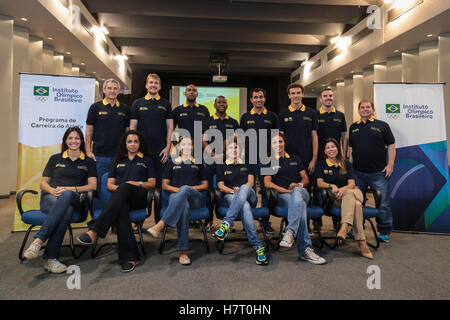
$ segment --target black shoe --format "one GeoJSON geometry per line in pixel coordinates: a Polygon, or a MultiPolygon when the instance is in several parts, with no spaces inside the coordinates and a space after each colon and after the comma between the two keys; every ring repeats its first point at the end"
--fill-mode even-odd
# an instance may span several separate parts
{"type": "Polygon", "coordinates": [[[264,227],[266,234],[274,235],[275,233],[275,232],[271,225],[270,224],[265,226],[264,227]]]}
{"type": "Polygon", "coordinates": [[[90,237],[87,233],[84,233],[81,235],[76,239],[82,244],[85,245],[92,245],[93,243],[92,239],[90,237]]]}
{"type": "Polygon", "coordinates": [[[133,264],[132,262],[128,262],[122,265],[121,268],[121,272],[125,273],[133,271],[138,263],[140,262],[138,261],[137,261],[133,264]]]}

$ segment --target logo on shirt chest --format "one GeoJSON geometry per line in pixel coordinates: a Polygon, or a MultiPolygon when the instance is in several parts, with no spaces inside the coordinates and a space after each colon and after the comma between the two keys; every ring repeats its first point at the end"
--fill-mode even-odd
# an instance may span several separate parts
{"type": "Polygon", "coordinates": [[[289,165],[293,166],[297,166],[299,164],[296,162],[290,162],[289,165]]]}
{"type": "Polygon", "coordinates": [[[166,111],[166,108],[163,106],[158,106],[157,108],[161,110],[166,111]]]}
{"type": "Polygon", "coordinates": [[[281,166],[277,165],[276,166],[272,166],[272,170],[275,170],[273,171],[281,169],[281,166]]]}
{"type": "Polygon", "coordinates": [[[146,164],[141,162],[137,162],[136,164],[137,166],[141,166],[145,168],[147,168],[147,165],[146,164]]]}
{"type": "Polygon", "coordinates": [[[173,170],[181,169],[181,166],[173,166],[173,170]]]}
{"type": "Polygon", "coordinates": [[[197,112],[197,115],[200,116],[205,117],[206,115],[205,114],[201,112],[197,112]]]}
{"type": "Polygon", "coordinates": [[[191,165],[191,168],[198,170],[200,168],[196,165],[191,165]]]}
{"type": "Polygon", "coordinates": [[[55,168],[62,167],[60,168],[64,168],[67,166],[64,164],[57,163],[59,164],[56,164],[55,168]]]}
{"type": "Polygon", "coordinates": [[[331,170],[329,170],[325,169],[324,172],[325,175],[333,175],[333,171],[331,170]]]}
{"type": "Polygon", "coordinates": [[[125,117],[126,116],[125,113],[121,112],[117,112],[118,115],[121,116],[125,117]]]}
{"type": "Polygon", "coordinates": [[[312,118],[305,116],[302,118],[306,121],[312,121],[312,118]]]}
{"type": "Polygon", "coordinates": [[[142,106],[138,109],[141,111],[147,111],[148,109],[148,107],[142,106]]]}
{"type": "Polygon", "coordinates": [[[352,132],[353,133],[359,132],[360,131],[359,128],[355,128],[357,129],[353,129],[352,132]]]}
{"type": "Polygon", "coordinates": [[[115,167],[117,168],[126,167],[126,165],[124,164],[119,164],[115,167]]]}
{"type": "Polygon", "coordinates": [[[269,120],[264,120],[264,123],[272,124],[273,123],[269,120]]]}
{"type": "Polygon", "coordinates": [[[102,115],[108,115],[108,112],[106,111],[99,111],[99,113],[97,114],[102,115]]]}
{"type": "Polygon", "coordinates": [[[370,129],[379,133],[381,133],[381,129],[380,129],[376,127],[371,127],[370,129]]]}
{"type": "Polygon", "coordinates": [[[333,121],[337,122],[342,123],[342,120],[340,119],[333,119],[333,121]]]}
{"type": "Polygon", "coordinates": [[[232,174],[232,171],[226,171],[225,170],[224,175],[228,175],[232,174]]]}
{"type": "Polygon", "coordinates": [[[85,166],[77,166],[77,169],[84,170],[84,171],[88,171],[88,168],[85,166]]]}
{"type": "Polygon", "coordinates": [[[249,120],[248,119],[247,124],[255,124],[255,121],[253,120],[249,120]]]}
{"type": "Polygon", "coordinates": [[[286,122],[292,122],[293,120],[293,118],[291,117],[287,117],[283,119],[285,123],[286,122]]]}
{"type": "Polygon", "coordinates": [[[241,171],[247,171],[249,170],[245,167],[244,167],[239,170],[241,171]]]}
{"type": "Polygon", "coordinates": [[[212,129],[217,129],[217,125],[210,125],[209,128],[212,129]]]}
{"type": "Polygon", "coordinates": [[[226,128],[230,128],[233,129],[233,125],[227,124],[225,126],[226,128]]]}
{"type": "Polygon", "coordinates": [[[188,116],[188,113],[180,113],[180,117],[183,117],[188,116]]]}
{"type": "Polygon", "coordinates": [[[317,123],[323,123],[327,122],[323,119],[321,119],[317,121],[319,122],[317,123]]]}

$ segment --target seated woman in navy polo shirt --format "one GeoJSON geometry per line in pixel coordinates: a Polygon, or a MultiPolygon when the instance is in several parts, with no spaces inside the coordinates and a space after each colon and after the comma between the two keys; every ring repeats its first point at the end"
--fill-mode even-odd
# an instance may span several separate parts
{"type": "Polygon", "coordinates": [[[185,137],[180,140],[180,156],[170,161],[167,165],[162,176],[162,189],[170,193],[168,201],[168,206],[164,215],[158,223],[147,230],[154,238],[157,238],[166,225],[170,227],[177,227],[178,239],[178,250],[180,251],[179,262],[183,265],[189,265],[191,262],[187,254],[188,246],[188,239],[190,216],[190,210],[202,207],[200,191],[204,191],[208,189],[208,184],[203,165],[194,163],[192,139],[185,137]]]}
{"type": "Polygon", "coordinates": [[[74,211],[78,210],[80,205],[80,193],[90,191],[96,189],[97,177],[95,162],[86,155],[83,133],[78,127],[72,127],[66,130],[62,140],[61,153],[55,154],[51,156],[44,170],[42,179],[40,184],[41,192],[40,210],[47,215],[43,225],[35,236],[35,240],[24,253],[24,257],[28,259],[36,258],[39,254],[41,246],[48,240],[43,257],[45,261],[44,268],[48,271],[54,273],[62,273],[67,270],[67,266],[58,261],[61,246],[67,226],[70,222],[74,211]]]}
{"type": "Polygon", "coordinates": [[[219,190],[222,192],[224,204],[229,206],[224,220],[217,231],[214,233],[214,237],[223,241],[233,225],[236,218],[240,217],[247,233],[249,242],[256,251],[256,263],[259,265],[267,265],[268,261],[266,257],[265,250],[262,242],[258,237],[253,215],[250,205],[256,205],[257,197],[253,188],[254,182],[254,174],[251,166],[244,163],[242,155],[243,148],[239,145],[236,135],[227,139],[224,144],[224,148],[226,151],[226,159],[224,164],[218,165],[216,169],[218,185],[219,190]]]}
{"type": "Polygon", "coordinates": [[[272,159],[265,169],[269,171],[270,175],[264,175],[264,184],[266,188],[271,188],[278,192],[278,197],[277,201],[278,205],[283,207],[288,208],[288,224],[282,240],[279,246],[291,248],[297,235],[297,248],[301,259],[314,264],[322,264],[327,263],[325,259],[317,255],[312,248],[311,240],[308,232],[307,219],[307,204],[309,201],[309,193],[305,188],[310,181],[303,166],[302,160],[297,155],[290,155],[285,152],[286,140],[284,133],[280,133],[271,139],[272,153],[272,159]]]}
{"type": "Polygon", "coordinates": [[[120,141],[117,153],[109,172],[107,183],[107,187],[109,191],[113,192],[111,197],[105,206],[102,212],[88,232],[78,237],[78,241],[84,244],[92,244],[99,237],[104,238],[112,225],[116,224],[119,250],[119,262],[123,272],[129,272],[134,270],[135,266],[139,263],[140,259],[139,253],[129,215],[129,211],[144,209],[147,205],[147,196],[148,190],[155,187],[156,180],[149,155],[149,151],[144,138],[142,134],[134,130],[130,130],[123,135],[120,141]]]}
{"type": "Polygon", "coordinates": [[[316,169],[317,187],[325,189],[330,188],[335,198],[335,205],[341,206],[341,226],[337,236],[338,244],[342,244],[346,238],[349,227],[353,227],[354,235],[354,239],[358,241],[362,256],[373,260],[373,256],[367,244],[363,224],[363,214],[362,209],[363,195],[361,191],[356,187],[352,164],[344,159],[338,142],[333,138],[328,138],[325,142],[324,152],[325,159],[318,162],[316,169]]]}

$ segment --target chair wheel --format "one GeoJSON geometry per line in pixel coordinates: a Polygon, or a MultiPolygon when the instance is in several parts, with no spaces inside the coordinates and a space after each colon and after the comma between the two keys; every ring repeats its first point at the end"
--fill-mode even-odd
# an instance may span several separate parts
{"type": "Polygon", "coordinates": [[[218,250],[220,254],[222,254],[224,247],[224,241],[218,240],[217,239],[215,245],[217,250],[218,250]]]}

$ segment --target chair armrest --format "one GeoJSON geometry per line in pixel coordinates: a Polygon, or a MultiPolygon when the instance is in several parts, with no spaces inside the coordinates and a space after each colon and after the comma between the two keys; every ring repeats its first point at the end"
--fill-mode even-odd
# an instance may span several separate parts
{"type": "Polygon", "coordinates": [[[27,193],[31,193],[35,195],[39,193],[38,192],[34,190],[26,189],[27,190],[23,190],[19,191],[19,192],[16,197],[16,201],[17,205],[20,215],[23,215],[24,212],[22,206],[22,200],[23,196],[27,193]]]}
{"type": "Polygon", "coordinates": [[[94,215],[93,204],[93,199],[97,192],[96,190],[91,190],[93,191],[88,191],[86,194],[86,198],[88,206],[88,210],[91,215],[92,219],[94,215]]]}
{"type": "Polygon", "coordinates": [[[149,189],[147,193],[147,208],[146,213],[147,211],[147,217],[149,217],[151,215],[153,199],[154,199],[155,189],[149,189]]]}
{"type": "Polygon", "coordinates": [[[278,194],[276,190],[271,188],[265,188],[266,196],[268,201],[267,205],[270,213],[274,212],[277,202],[277,194],[278,194]]]}
{"type": "Polygon", "coordinates": [[[369,188],[365,191],[368,192],[372,193],[373,196],[375,201],[375,205],[377,209],[379,209],[381,204],[381,200],[382,196],[381,195],[381,191],[377,189],[373,188],[369,188]]]}
{"type": "Polygon", "coordinates": [[[160,218],[161,218],[160,214],[161,210],[162,192],[163,191],[159,188],[155,188],[157,189],[154,189],[154,213],[155,223],[159,222],[160,218]]]}

